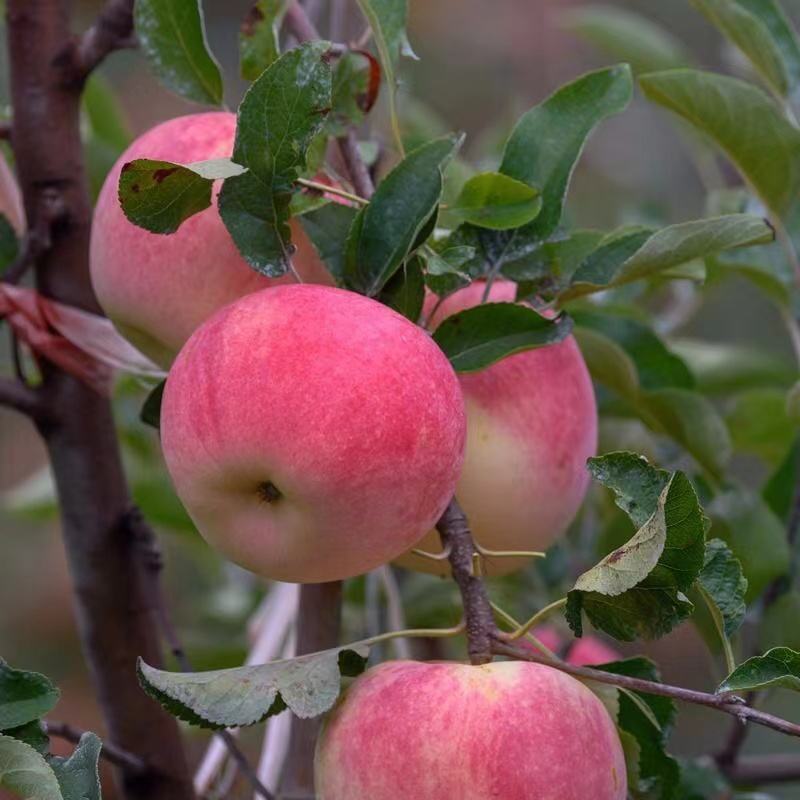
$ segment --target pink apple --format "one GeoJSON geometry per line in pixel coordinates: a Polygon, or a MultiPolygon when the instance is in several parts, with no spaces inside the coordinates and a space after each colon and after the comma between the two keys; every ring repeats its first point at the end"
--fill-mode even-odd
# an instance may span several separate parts
{"type": "Polygon", "coordinates": [[[524,662],[504,662],[478,666],[458,664],[394,661],[372,668],[354,682],[330,715],[317,746],[315,769],[317,798],[325,800],[531,800],[624,800],[627,792],[625,761],[614,723],[599,700],[584,684],[551,667],[524,662]]]}
{"type": "MultiPolygon", "coordinates": [[[[535,628],[532,632],[543,645],[570,664],[577,666],[588,666],[606,663],[618,660],[622,657],[619,653],[597,636],[591,635],[580,638],[569,638],[569,645],[565,646],[565,639],[557,629],[550,625],[542,625],[535,628]]],[[[520,647],[534,653],[540,653],[533,642],[525,638],[521,638],[515,643],[520,647]]]]}
{"type": "Polygon", "coordinates": [[[622,656],[614,649],[597,637],[589,635],[576,640],[569,650],[567,656],[567,662],[576,666],[589,666],[607,663],[619,660],[622,656]]]}
{"type": "MultiPolygon", "coordinates": [[[[270,280],[256,273],[241,257],[221,219],[215,204],[185,221],[174,235],[152,234],[128,221],[118,201],[118,183],[122,165],[139,157],[185,163],[231,156],[236,124],[236,115],[226,112],[208,112],[179,117],[155,126],[132,143],[109,173],[98,198],[92,228],[90,261],[92,282],[100,304],[122,334],[139,349],[162,366],[168,366],[191,333],[216,310],[243,295],[269,286],[292,281],[291,276],[270,280]]],[[[292,222],[292,237],[297,249],[292,262],[305,282],[330,283],[331,279],[298,223],[292,222]]]]}
{"type": "MultiPolygon", "coordinates": [[[[597,409],[590,375],[573,336],[560,343],[511,356],[480,372],[459,375],[464,393],[468,420],[467,453],[456,495],[466,513],[476,541],[487,549],[509,551],[544,551],[566,530],[583,500],[589,479],[585,461],[597,451],[597,409]]],[[[429,325],[434,329],[445,317],[480,303],[486,286],[481,280],[448,297],[435,311],[429,325]]],[[[397,563],[420,570],[442,574],[448,570],[446,562],[435,562],[407,553],[397,563]]],[[[487,559],[483,563],[489,575],[503,575],[526,563],[521,559],[487,559]]],[[[488,297],[491,302],[514,301],[516,285],[508,281],[495,281],[488,297]]],[[[431,532],[418,547],[429,552],[441,551],[438,534],[431,532]]],[[[432,313],[437,299],[431,296],[426,302],[425,315],[432,313]]]]}
{"type": "Polygon", "coordinates": [[[460,386],[448,360],[423,330],[380,303],[345,290],[307,284],[282,286],[247,295],[217,313],[193,334],[175,361],[166,384],[161,415],[162,446],[177,493],[204,537],[232,560],[268,578],[296,582],[321,582],[353,576],[389,561],[417,542],[440,516],[453,494],[463,460],[466,423],[460,386]]]}

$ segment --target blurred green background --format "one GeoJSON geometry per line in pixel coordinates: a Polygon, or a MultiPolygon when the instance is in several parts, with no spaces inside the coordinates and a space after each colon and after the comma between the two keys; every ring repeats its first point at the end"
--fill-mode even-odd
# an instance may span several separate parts
{"type": "MultiPolygon", "coordinates": [[[[517,116],[566,81],[611,60],[575,36],[563,24],[564,13],[580,3],[563,0],[410,0],[410,38],[420,61],[404,61],[399,104],[407,129],[424,129],[437,116],[442,127],[467,131],[466,156],[491,165],[517,116]]],[[[46,672],[64,692],[54,716],[103,735],[103,727],[78,646],[67,572],[44,452],[33,428],[21,417],[0,409],[0,655],[15,666],[46,672]]],[[[135,496],[159,531],[166,553],[166,585],[182,637],[197,668],[232,666],[242,661],[247,650],[246,622],[264,593],[263,582],[220,560],[193,531],[171,489],[161,463],[156,434],[138,422],[138,411],[147,388],[126,377],[117,388],[116,411],[135,496]]],[[[676,130],[662,111],[638,98],[627,112],[603,124],[591,140],[573,181],[568,212],[579,225],[608,228],[630,220],[679,221],[702,215],[705,190],[676,130]]],[[[787,383],[792,353],[776,310],[753,287],[733,278],[704,290],[670,336],[744,346],[760,353],[758,362],[778,386],[787,383]]],[[[595,490],[570,535],[575,548],[564,548],[519,576],[492,584],[493,597],[522,618],[549,596],[549,586],[560,582],[573,552],[592,553],[609,508],[606,498],[595,490]]],[[[162,90],[135,51],[115,54],[100,71],[117,98],[130,131],[135,134],[164,119],[197,109],[162,90]]],[[[632,0],[612,5],[631,8],[660,22],[681,40],[697,64],[736,72],[738,61],[710,25],[683,0],[632,0]]],[[[647,647],[620,647],[626,653],[646,651],[660,662],[666,681],[710,691],[722,673],[690,624],[647,647]]],[[[236,35],[248,0],[205,1],[209,40],[225,71],[228,103],[233,109],[246,85],[238,79],[236,35]]],[[[399,576],[410,625],[447,625],[458,620],[458,598],[451,583],[405,572],[399,576]]],[[[671,749],[681,756],[709,752],[720,746],[730,727],[729,718],[692,707],[682,707],[671,749]]],[[[362,578],[348,583],[345,623],[347,637],[358,638],[374,623],[375,610],[364,599],[373,593],[362,578]]],[[[651,442],[637,422],[606,423],[601,448],[650,448],[651,442]]],[[[746,482],[756,487],[776,460],[774,454],[741,454],[736,454],[736,472],[746,482]]],[[[756,729],[748,739],[747,752],[800,751],[796,742],[756,729]]],[[[113,145],[102,143],[93,148],[91,166],[95,186],[115,155],[113,145]]],[[[771,696],[767,705],[800,722],[800,703],[786,694],[771,696]]],[[[76,25],[90,21],[100,3],[76,3],[76,25]]],[[[421,656],[459,655],[442,645],[415,644],[421,656]]],[[[201,754],[207,735],[193,731],[187,735],[194,753],[201,754]]],[[[8,77],[3,53],[0,103],[8,103],[8,77]]],[[[1,331],[0,363],[9,368],[7,332],[1,331]]],[[[247,733],[245,741],[255,757],[259,744],[258,730],[247,733]]],[[[800,18],[800,1],[784,3],[791,14],[800,18]]],[[[775,797],[798,797],[798,787],[789,787],[775,797]]],[[[388,143],[379,106],[377,129],[388,143]]],[[[359,33],[363,25],[352,19],[349,33],[359,33]]]]}

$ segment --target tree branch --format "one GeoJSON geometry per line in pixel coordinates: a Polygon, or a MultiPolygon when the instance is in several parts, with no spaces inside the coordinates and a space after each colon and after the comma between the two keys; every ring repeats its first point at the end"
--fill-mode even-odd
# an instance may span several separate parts
{"type": "Polygon", "coordinates": [[[134,0],[107,0],[95,23],[82,35],[77,44],[75,55],[75,66],[79,77],[85,78],[113,51],[137,46],[134,34],[133,12],[134,0]]]}
{"type": "Polygon", "coordinates": [[[721,768],[728,780],[735,784],[750,786],[800,781],[800,757],[794,754],[770,754],[760,756],[742,757],[735,763],[721,768]]]}
{"type": "MultiPolygon", "coordinates": [[[[163,565],[162,552],[154,532],[138,508],[133,506],[126,516],[126,524],[139,550],[145,594],[152,599],[154,612],[162,635],[181,670],[191,672],[193,668],[172,622],[162,585],[161,576],[163,565]]],[[[215,734],[221,739],[241,773],[258,795],[267,800],[274,800],[273,796],[261,782],[239,746],[234,736],[226,729],[215,734]]]]}
{"type": "MultiPolygon", "coordinates": [[[[104,741],[100,753],[101,757],[130,774],[136,776],[144,776],[150,769],[146,762],[137,756],[117,746],[109,741],[104,741]]],[[[42,724],[47,735],[63,739],[76,744],[79,742],[85,731],[64,722],[45,720],[42,724]]]]}
{"type": "Polygon", "coordinates": [[[468,642],[468,650],[471,662],[475,664],[483,664],[492,661],[492,640],[497,631],[487,591],[483,580],[475,574],[473,567],[475,548],[465,514],[454,496],[436,526],[444,549],[449,552],[449,560],[453,577],[461,592],[468,642]]]}
{"type": "Polygon", "coordinates": [[[27,386],[19,380],[12,378],[0,378],[0,405],[11,408],[32,418],[42,415],[44,407],[39,392],[35,389],[27,386]]]}
{"type": "Polygon", "coordinates": [[[743,722],[751,722],[780,732],[790,736],[800,737],[800,725],[796,724],[746,705],[742,699],[730,694],[712,694],[626,676],[618,675],[587,667],[576,666],[549,658],[543,654],[534,653],[509,645],[501,635],[493,640],[492,650],[495,654],[529,662],[545,664],[579,678],[586,679],[643,693],[666,697],[680,701],[713,708],[736,717],[743,722]]]}

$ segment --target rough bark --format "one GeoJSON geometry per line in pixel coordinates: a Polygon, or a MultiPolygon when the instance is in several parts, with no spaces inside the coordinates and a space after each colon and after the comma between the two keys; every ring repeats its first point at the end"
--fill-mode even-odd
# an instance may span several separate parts
{"type": "MultiPolygon", "coordinates": [[[[143,775],[119,772],[118,780],[124,800],[187,800],[194,797],[176,722],[141,692],[134,669],[137,655],[156,665],[161,660],[151,604],[140,580],[136,544],[125,521],[131,502],[123,473],[109,402],[69,375],[43,361],[43,385],[40,394],[46,404],[46,413],[37,416],[38,426],[48,448],[61,508],[62,528],[73,585],[77,620],[83,650],[93,678],[110,741],[155,768],[143,775]]],[[[71,4],[65,0],[8,0],[7,13],[13,111],[12,141],[30,229],[35,229],[45,193],[59,195],[66,213],[52,225],[50,247],[34,261],[36,284],[45,296],[91,311],[99,311],[89,281],[88,254],[91,208],[84,170],[79,128],[82,75],[75,61],[76,44],[69,27],[71,4]]]]}

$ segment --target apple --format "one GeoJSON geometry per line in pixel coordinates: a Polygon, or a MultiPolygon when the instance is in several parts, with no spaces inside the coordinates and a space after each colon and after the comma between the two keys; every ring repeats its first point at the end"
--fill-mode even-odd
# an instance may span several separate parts
{"type": "Polygon", "coordinates": [[[191,337],[177,357],[166,382],[161,413],[161,438],[166,463],[178,494],[201,534],[231,560],[268,578],[292,582],[319,582],[350,577],[385,563],[415,544],[436,521],[452,498],[463,460],[466,421],[460,385],[446,357],[422,329],[382,304],[347,290],[295,283],[246,295],[213,315],[191,337]]]}
{"type": "Polygon", "coordinates": [[[365,672],[347,690],[329,716],[317,745],[315,764],[315,787],[319,800],[489,800],[625,800],[627,792],[625,760],[615,725],[599,699],[584,684],[553,668],[539,664],[509,661],[478,666],[439,662],[387,661],[365,672]]]}
{"type": "MultiPolygon", "coordinates": [[[[457,488],[457,497],[466,514],[477,543],[494,551],[544,551],[563,533],[576,514],[589,484],[586,460],[597,452],[597,410],[592,383],[585,363],[573,336],[557,344],[512,355],[484,370],[459,376],[465,398],[468,422],[466,460],[457,488]]],[[[480,303],[485,290],[485,281],[478,281],[446,298],[437,308],[434,296],[427,298],[423,315],[429,316],[428,325],[433,328],[446,317],[480,303]]],[[[409,552],[397,561],[400,565],[435,574],[446,574],[449,569],[446,561],[435,562],[409,552]]],[[[516,558],[485,558],[483,564],[487,575],[504,575],[522,566],[527,560],[516,558]]],[[[489,294],[489,302],[514,301],[516,285],[509,281],[494,281],[489,294]]],[[[441,552],[438,534],[433,530],[418,547],[429,552],[441,552]]]]}
{"type": "MultiPolygon", "coordinates": [[[[185,221],[172,235],[153,234],[133,224],[125,217],[118,199],[118,181],[123,164],[138,158],[160,159],[184,164],[232,155],[237,116],[228,112],[208,112],[173,118],[147,131],[130,145],[108,174],[98,198],[92,226],[90,256],[91,277],[98,302],[123,336],[158,364],[168,368],[178,350],[201,323],[222,306],[250,292],[294,280],[292,275],[270,280],[253,270],[239,253],[219,215],[216,203],[185,221]]],[[[293,257],[293,265],[305,283],[333,283],[298,222],[291,222],[292,238],[297,250],[293,257]]],[[[222,183],[217,181],[215,197],[222,183]]]]}
{"type": "MultiPolygon", "coordinates": [[[[543,645],[570,664],[577,666],[591,666],[616,661],[623,658],[618,652],[598,637],[593,635],[570,639],[569,643],[565,645],[565,640],[561,633],[554,627],[550,625],[542,625],[535,628],[532,632],[543,645]]],[[[538,655],[539,651],[534,643],[524,637],[515,642],[520,647],[538,655]]]]}

